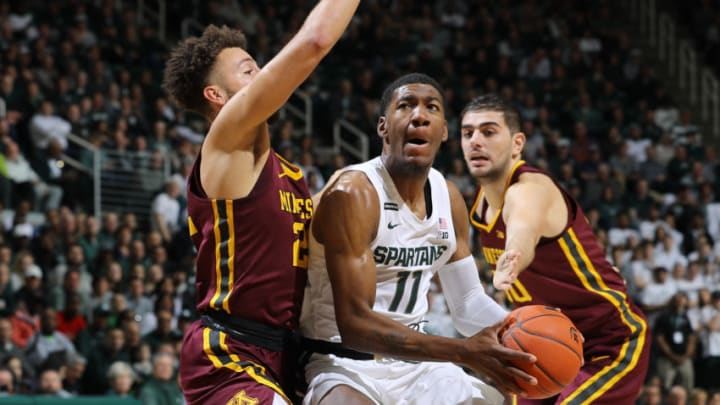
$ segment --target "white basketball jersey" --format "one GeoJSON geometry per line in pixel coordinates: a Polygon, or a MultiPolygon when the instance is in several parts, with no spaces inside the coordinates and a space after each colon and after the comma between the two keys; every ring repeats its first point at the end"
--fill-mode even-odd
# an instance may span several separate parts
{"type": "MultiPolygon", "coordinates": [[[[379,198],[380,214],[376,237],[371,246],[376,267],[377,290],[374,310],[407,326],[421,328],[421,322],[428,309],[427,295],[432,277],[452,256],[456,248],[456,241],[452,218],[450,198],[445,179],[437,170],[431,169],[429,175],[432,206],[429,217],[420,220],[404,203],[382,161],[379,157],[367,162],[347,167],[344,171],[361,171],[365,173],[377,192],[379,198]]],[[[309,338],[340,342],[340,336],[336,325],[332,292],[324,258],[324,247],[315,241],[311,233],[308,278],[300,324],[303,335],[309,338]]],[[[358,215],[357,221],[363,221],[362,215],[358,215]]]]}

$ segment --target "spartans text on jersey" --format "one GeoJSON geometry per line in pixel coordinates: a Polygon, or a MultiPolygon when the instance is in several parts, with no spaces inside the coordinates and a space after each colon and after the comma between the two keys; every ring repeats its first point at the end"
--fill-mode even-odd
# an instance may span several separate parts
{"type": "Polygon", "coordinates": [[[448,246],[441,245],[439,246],[400,247],[384,246],[377,246],[373,253],[375,262],[379,264],[404,267],[423,266],[430,266],[442,255],[448,246]]]}

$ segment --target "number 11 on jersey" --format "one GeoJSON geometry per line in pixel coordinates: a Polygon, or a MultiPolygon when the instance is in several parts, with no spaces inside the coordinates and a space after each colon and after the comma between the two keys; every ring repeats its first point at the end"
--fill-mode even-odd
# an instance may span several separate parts
{"type": "Polygon", "coordinates": [[[419,286],[422,276],[422,270],[417,270],[415,271],[402,271],[398,272],[398,281],[393,299],[388,309],[389,311],[396,312],[400,303],[400,302],[405,294],[405,290],[409,279],[412,278],[413,281],[409,300],[404,312],[407,314],[412,313],[417,300],[419,286]]]}

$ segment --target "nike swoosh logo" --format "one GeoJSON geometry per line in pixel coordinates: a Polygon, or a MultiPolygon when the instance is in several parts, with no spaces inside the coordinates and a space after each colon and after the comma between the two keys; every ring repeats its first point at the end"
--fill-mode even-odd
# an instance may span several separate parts
{"type": "Polygon", "coordinates": [[[396,224],[388,223],[388,229],[392,229],[397,228],[395,227],[402,225],[399,223],[396,224]]]}

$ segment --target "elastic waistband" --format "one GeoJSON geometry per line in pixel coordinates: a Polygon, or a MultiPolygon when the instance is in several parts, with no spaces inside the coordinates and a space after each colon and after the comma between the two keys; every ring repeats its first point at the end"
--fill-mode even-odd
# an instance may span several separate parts
{"type": "Polygon", "coordinates": [[[256,321],[235,317],[223,312],[215,311],[209,311],[201,314],[200,319],[205,326],[226,333],[235,339],[241,342],[256,345],[272,351],[284,351],[293,340],[293,334],[291,330],[261,323],[256,321]]]}

